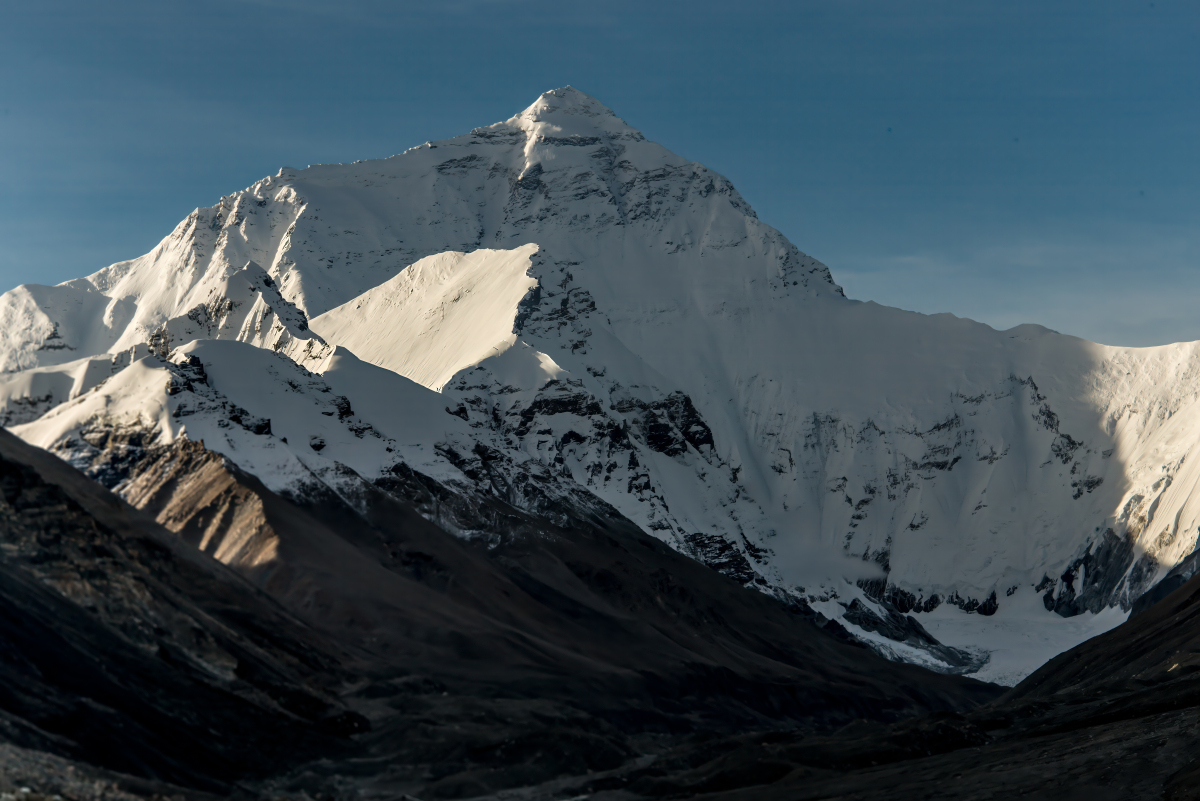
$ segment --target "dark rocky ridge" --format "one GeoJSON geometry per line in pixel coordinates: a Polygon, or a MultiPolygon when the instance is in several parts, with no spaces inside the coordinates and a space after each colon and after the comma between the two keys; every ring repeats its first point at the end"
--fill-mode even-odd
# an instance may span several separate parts
{"type": "Polygon", "coordinates": [[[470,798],[518,787],[524,799],[755,798],[1196,798],[1200,769],[1193,736],[1200,712],[1200,575],[1190,579],[1127,623],[1060,656],[1011,691],[890,662],[815,625],[812,614],[746,588],[668,549],[602,509],[576,509],[565,525],[551,525],[499,501],[469,501],[415,472],[385,489],[362,483],[356,511],[332,494],[301,505],[275,494],[195,442],[147,453],[125,486],[128,496],[175,531],[171,533],[61,462],[0,432],[1,654],[0,772],[59,793],[55,772],[112,781],[127,797],[228,795],[255,796],[470,798]],[[446,534],[401,499],[406,492],[425,505],[436,495],[490,527],[494,537],[473,542],[446,534]]]}
{"type": "MultiPolygon", "coordinates": [[[[727,738],[699,738],[663,753],[655,763],[597,781],[577,783],[573,789],[594,799],[676,798],[793,800],[812,799],[927,799],[1024,798],[1047,799],[1162,799],[1182,801],[1200,798],[1200,760],[1195,751],[1195,731],[1200,722],[1200,576],[1195,576],[1121,626],[1060,655],[994,702],[963,714],[937,713],[889,724],[861,721],[828,736],[766,730],[727,738]]],[[[547,793],[529,798],[562,797],[547,793]]]]}
{"type": "Polygon", "coordinates": [[[236,778],[270,775],[302,756],[345,753],[350,735],[368,724],[339,701],[338,688],[351,677],[344,667],[345,654],[222,565],[200,554],[67,465],[3,432],[0,439],[0,725],[7,742],[148,777],[210,790],[227,789],[236,778]],[[262,731],[289,730],[288,741],[262,738],[262,731]]]}
{"type": "Polygon", "coordinates": [[[666,547],[623,519],[576,516],[567,527],[550,525],[495,500],[487,509],[496,537],[477,544],[447,534],[393,495],[364,484],[359,513],[332,496],[299,507],[193,442],[145,458],[129,486],[129,495],[180,533],[173,535],[58,460],[0,433],[4,534],[0,589],[5,594],[3,707],[8,741],[108,769],[220,792],[253,786],[283,794],[352,784],[384,794],[410,792],[422,798],[466,797],[627,766],[702,731],[726,734],[763,727],[826,733],[858,718],[893,721],[932,711],[972,710],[1000,692],[989,685],[885,661],[820,629],[809,612],[747,589],[666,547]],[[228,567],[193,548],[207,537],[206,550],[232,557],[228,567]],[[249,545],[222,550],[226,537],[249,545]]]}

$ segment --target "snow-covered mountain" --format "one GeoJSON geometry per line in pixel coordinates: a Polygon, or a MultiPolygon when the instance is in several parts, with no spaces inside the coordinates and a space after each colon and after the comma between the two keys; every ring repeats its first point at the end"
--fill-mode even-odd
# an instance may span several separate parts
{"type": "MultiPolygon", "coordinates": [[[[119,488],[147,454],[186,435],[292,497],[330,488],[352,502],[358,481],[382,485],[416,473],[464,495],[495,493],[535,514],[554,517],[556,506],[614,508],[657,537],[742,582],[807,602],[886,654],[1011,682],[1065,648],[1124,619],[1132,601],[1196,546],[1200,512],[1196,460],[1187,460],[1200,430],[1200,357],[1195,343],[1140,349],[1105,347],[1030,325],[1003,331],[950,315],[927,316],[846,299],[827,269],[762,222],[726,179],[649,141],[593,98],[570,87],[547,93],[512,119],[382,160],[287,169],[192,213],[152,253],[55,287],[24,286],[0,296],[0,399],[4,425],[119,488]]],[[[487,533],[432,507],[427,512],[468,537],[487,533]]]]}

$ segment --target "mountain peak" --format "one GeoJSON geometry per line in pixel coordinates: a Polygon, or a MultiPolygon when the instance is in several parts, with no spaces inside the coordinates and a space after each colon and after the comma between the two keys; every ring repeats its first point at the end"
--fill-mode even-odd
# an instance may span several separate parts
{"type": "Polygon", "coordinates": [[[614,112],[592,96],[569,85],[545,92],[518,116],[533,121],[540,121],[556,112],[562,112],[595,116],[615,116],[614,112]]]}
{"type": "Polygon", "coordinates": [[[519,114],[510,119],[509,123],[524,130],[557,137],[595,135],[599,133],[622,136],[632,135],[641,139],[641,134],[622,120],[609,108],[592,96],[569,85],[545,92],[532,104],[519,114]]]}

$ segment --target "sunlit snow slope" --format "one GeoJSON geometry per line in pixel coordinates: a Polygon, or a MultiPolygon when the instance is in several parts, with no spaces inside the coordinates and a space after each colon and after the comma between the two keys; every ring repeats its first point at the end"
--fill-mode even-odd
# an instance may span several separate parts
{"type": "Polygon", "coordinates": [[[146,443],[183,434],[204,441],[275,488],[298,492],[350,470],[371,481],[402,463],[468,484],[482,481],[472,464],[503,465],[512,502],[521,503],[531,475],[556,498],[598,496],[657,536],[745,583],[807,599],[885,652],[946,668],[937,655],[880,626],[888,607],[928,620],[942,641],[981,653],[1004,647],[1003,667],[979,675],[1011,681],[1100,627],[1117,623],[1135,598],[1196,545],[1200,514],[1197,460],[1187,458],[1200,432],[1200,357],[1195,343],[1144,349],[1108,348],[1030,325],[1002,332],[952,315],[926,316],[846,299],[826,269],[758,219],[726,179],[651,142],[590,96],[567,87],[548,93],[512,119],[378,161],[286,169],[191,215],[150,254],[56,287],[24,286],[0,296],[0,388],[6,426],[83,464],[113,441],[94,432],[141,427],[146,443]],[[340,390],[330,368],[359,377],[340,390]],[[419,406],[420,427],[402,422],[419,406]],[[208,382],[186,378],[202,364],[208,382]]]}
{"type": "Polygon", "coordinates": [[[520,303],[537,282],[529,273],[530,257],[537,252],[537,245],[527,245],[510,251],[481,249],[468,253],[445,252],[419,260],[391,279],[313,320],[313,327],[329,341],[345,346],[363,359],[399,373],[437,390],[458,372],[506,349],[515,343],[514,322],[520,303]]]}

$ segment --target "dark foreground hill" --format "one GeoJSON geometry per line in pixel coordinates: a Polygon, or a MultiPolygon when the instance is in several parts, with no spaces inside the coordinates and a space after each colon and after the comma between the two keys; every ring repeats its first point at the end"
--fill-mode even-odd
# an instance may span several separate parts
{"type": "Polygon", "coordinates": [[[1200,576],[1196,576],[1121,626],[1060,655],[996,701],[961,715],[938,713],[888,725],[863,721],[829,736],[763,732],[679,746],[645,767],[621,776],[622,786],[634,789],[634,797],[696,797],[708,799],[890,799],[991,799],[1026,798],[1090,801],[1129,799],[1165,799],[1177,801],[1200,798],[1200,576]]]}
{"type": "Polygon", "coordinates": [[[1114,630],[1059,656],[1011,691],[884,660],[844,639],[810,612],[745,588],[649,539],[620,517],[580,514],[555,527],[493,501],[470,511],[494,536],[470,541],[443,532],[398,498],[406,491],[426,507],[440,491],[412,475],[386,493],[362,489],[354,510],[336,496],[301,508],[195,443],[182,442],[144,462],[125,492],[145,510],[140,512],[59,460],[0,431],[0,772],[6,781],[74,798],[187,797],[490,797],[509,789],[525,799],[681,797],[791,799],[846,798],[1196,798],[1200,780],[1195,734],[1200,718],[1200,576],[1114,630]]]}
{"type": "MultiPolygon", "coordinates": [[[[999,694],[991,685],[886,661],[839,636],[805,608],[785,606],[676,553],[611,512],[573,517],[554,527],[495,501],[472,510],[493,534],[470,542],[440,530],[397,496],[363,487],[353,509],[337,496],[298,507],[194,442],[185,441],[144,461],[125,491],[169,530],[56,459],[0,431],[0,731],[11,746],[7,771],[15,777],[21,759],[44,766],[40,782],[65,758],[88,776],[88,766],[215,794],[375,792],[385,797],[472,797],[508,788],[628,770],[697,737],[729,737],[751,729],[827,734],[859,719],[893,722],[924,714],[968,712],[999,694]],[[204,552],[225,554],[227,566],[204,552]]],[[[409,477],[413,494],[437,492],[409,477]]]]}

